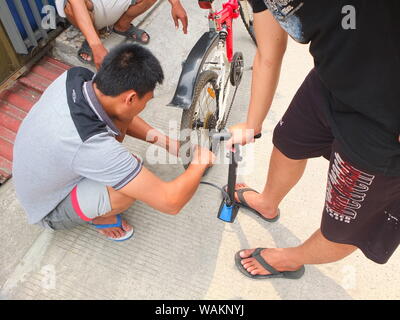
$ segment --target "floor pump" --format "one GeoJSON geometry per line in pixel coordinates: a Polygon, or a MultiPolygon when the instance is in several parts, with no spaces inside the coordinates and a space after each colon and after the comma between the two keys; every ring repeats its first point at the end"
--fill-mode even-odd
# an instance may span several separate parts
{"type": "MultiPolygon", "coordinates": [[[[233,149],[226,155],[229,159],[228,179],[228,183],[225,191],[225,187],[221,190],[223,197],[218,212],[218,218],[225,222],[232,223],[235,221],[240,205],[235,200],[235,188],[237,176],[237,172],[238,164],[242,159],[240,152],[240,144],[235,144],[233,149]]],[[[232,135],[228,132],[220,132],[213,135],[213,146],[217,146],[222,141],[229,140],[232,135]]],[[[260,133],[253,138],[257,139],[261,137],[260,133]]]]}

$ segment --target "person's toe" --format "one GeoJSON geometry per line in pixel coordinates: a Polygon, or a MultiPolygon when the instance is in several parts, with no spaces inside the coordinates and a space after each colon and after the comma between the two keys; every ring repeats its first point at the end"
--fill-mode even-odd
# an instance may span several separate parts
{"type": "Polygon", "coordinates": [[[123,233],[131,231],[133,228],[126,220],[122,220],[122,225],[123,233]]]}
{"type": "Polygon", "coordinates": [[[252,265],[248,267],[246,267],[244,268],[248,271],[246,272],[252,273],[255,269],[256,271],[257,267],[253,265],[252,265]]]}
{"type": "Polygon", "coordinates": [[[146,43],[147,41],[148,43],[149,38],[147,33],[143,33],[142,36],[142,41],[146,43]]]}
{"type": "Polygon", "coordinates": [[[251,257],[251,256],[255,250],[256,249],[247,249],[240,251],[240,254],[239,254],[241,258],[245,259],[246,258],[251,257]]]}
{"type": "Polygon", "coordinates": [[[114,231],[116,236],[115,238],[119,238],[123,236],[125,233],[121,228],[119,228],[114,231]]]}
{"type": "Polygon", "coordinates": [[[237,183],[235,186],[235,191],[237,189],[246,188],[247,186],[247,184],[245,183],[237,183]]]}
{"type": "Polygon", "coordinates": [[[89,61],[90,61],[90,56],[88,54],[84,53],[82,53],[81,56],[84,60],[89,61]]]}
{"type": "Polygon", "coordinates": [[[253,269],[252,271],[248,271],[253,275],[261,275],[262,274],[258,268],[253,269]]]}
{"type": "Polygon", "coordinates": [[[254,266],[254,261],[252,260],[251,260],[244,262],[243,260],[242,262],[242,266],[246,269],[250,267],[254,266]]]}
{"type": "Polygon", "coordinates": [[[107,237],[112,237],[113,235],[112,231],[108,230],[100,230],[100,234],[101,233],[107,237]]]}

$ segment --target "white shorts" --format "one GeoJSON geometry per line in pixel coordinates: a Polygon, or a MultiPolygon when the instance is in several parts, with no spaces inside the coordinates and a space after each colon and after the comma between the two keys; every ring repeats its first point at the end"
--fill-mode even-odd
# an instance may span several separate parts
{"type": "MultiPolygon", "coordinates": [[[[114,25],[119,19],[128,9],[132,5],[136,4],[136,0],[91,0],[93,4],[94,8],[94,14],[95,26],[97,30],[103,29],[105,27],[114,25]]],[[[56,0],[56,6],[58,13],[61,17],[66,17],[64,10],[65,5],[68,0],[56,0]]]]}

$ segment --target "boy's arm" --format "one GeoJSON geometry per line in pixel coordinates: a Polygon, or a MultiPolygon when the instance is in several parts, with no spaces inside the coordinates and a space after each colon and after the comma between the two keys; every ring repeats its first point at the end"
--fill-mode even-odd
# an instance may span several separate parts
{"type": "Polygon", "coordinates": [[[178,141],[170,138],[169,136],[165,135],[150,125],[137,115],[131,122],[126,131],[126,135],[127,134],[132,137],[137,138],[144,141],[155,144],[167,150],[172,154],[176,156],[178,155],[179,143],[178,141]]]}
{"type": "Polygon", "coordinates": [[[163,181],[148,170],[143,167],[140,173],[129,183],[118,191],[127,196],[143,202],[147,204],[155,209],[168,214],[177,214],[192,197],[197,189],[206,168],[210,166],[215,157],[208,149],[197,147],[193,157],[194,160],[185,172],[177,178],[169,182],[163,181]]]}
{"type": "Polygon", "coordinates": [[[76,22],[77,26],[80,30],[86,39],[89,45],[92,50],[94,62],[98,70],[106,54],[108,53],[101,41],[97,31],[91,18],[89,12],[87,8],[84,0],[69,0],[76,22]]]}

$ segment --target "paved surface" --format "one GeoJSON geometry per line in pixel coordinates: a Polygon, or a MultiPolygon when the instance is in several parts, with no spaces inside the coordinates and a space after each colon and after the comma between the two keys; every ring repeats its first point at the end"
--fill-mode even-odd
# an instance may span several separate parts
{"type": "MultiPolygon", "coordinates": [[[[97,232],[86,226],[67,231],[52,232],[28,225],[23,210],[16,199],[12,179],[0,188],[1,247],[0,272],[0,294],[3,298],[16,299],[244,299],[399,299],[400,274],[396,271],[400,261],[400,251],[396,253],[388,264],[381,266],[368,261],[360,251],[339,262],[326,265],[307,266],[305,276],[298,281],[280,280],[257,281],[243,277],[234,267],[234,253],[242,248],[295,246],[307,239],[319,226],[325,191],[327,162],[321,158],[310,161],[303,178],[281,204],[282,217],[278,223],[270,224],[242,210],[234,224],[226,224],[215,218],[220,199],[218,191],[203,185],[178,216],[169,216],[158,212],[141,203],[137,203],[124,215],[136,230],[135,238],[124,243],[116,243],[106,240],[97,232]]],[[[180,119],[180,111],[165,106],[171,99],[179,74],[181,62],[198,38],[207,28],[205,12],[197,8],[197,3],[193,1],[185,4],[190,17],[189,35],[175,31],[170,15],[169,4],[164,2],[142,25],[152,36],[150,47],[161,61],[166,74],[165,84],[157,89],[156,96],[142,116],[157,128],[168,130],[168,121],[180,119]]],[[[313,64],[306,47],[290,42],[283,68],[281,80],[272,109],[264,124],[263,137],[255,144],[256,163],[251,170],[244,170],[240,178],[261,191],[266,178],[269,156],[272,149],[271,131],[284,112],[294,94],[313,64]]],[[[234,107],[230,123],[241,121],[245,117],[249,96],[251,71],[247,68],[234,107]]],[[[255,49],[239,20],[236,24],[235,44],[245,55],[247,66],[251,65],[255,49]]],[[[166,165],[146,163],[147,167],[165,179],[172,179],[182,172],[180,164],[166,165]]],[[[222,185],[226,182],[227,166],[219,165],[212,169],[204,180],[222,185]]],[[[125,143],[132,151],[143,155],[148,151],[146,144],[129,138],[125,143]]],[[[106,39],[111,45],[120,42],[116,35],[106,39]]]]}

